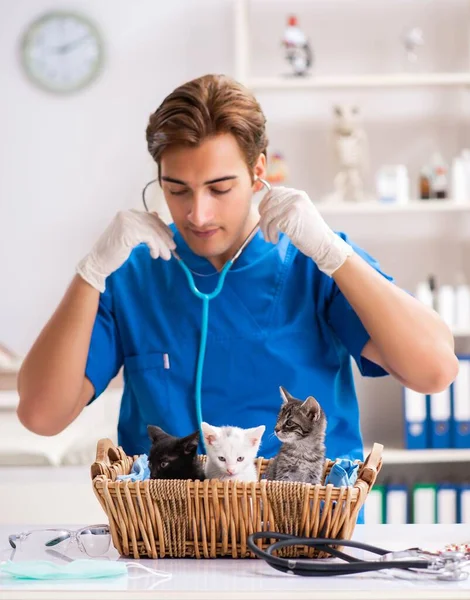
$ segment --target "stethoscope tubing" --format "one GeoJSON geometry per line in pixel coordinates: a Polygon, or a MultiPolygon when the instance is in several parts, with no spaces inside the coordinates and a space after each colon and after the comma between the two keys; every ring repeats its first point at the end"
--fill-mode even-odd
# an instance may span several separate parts
{"type": "Polygon", "coordinates": [[[281,533],[267,531],[254,533],[247,538],[247,544],[250,550],[258,557],[266,561],[268,565],[279,571],[304,576],[322,577],[352,574],[390,569],[422,569],[431,565],[430,561],[420,558],[405,560],[381,561],[364,561],[337,550],[333,545],[351,547],[383,556],[390,552],[381,548],[350,540],[323,538],[303,538],[281,533]],[[346,561],[346,563],[325,563],[321,560],[313,561],[273,556],[273,552],[292,546],[304,546],[326,552],[335,557],[346,561]],[[261,549],[255,542],[260,539],[278,539],[265,550],[261,549]]]}

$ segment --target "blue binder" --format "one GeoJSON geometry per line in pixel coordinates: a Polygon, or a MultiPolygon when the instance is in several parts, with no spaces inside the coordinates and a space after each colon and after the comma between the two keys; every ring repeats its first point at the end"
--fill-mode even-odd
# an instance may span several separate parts
{"type": "Polygon", "coordinates": [[[459,372],[455,380],[452,385],[452,413],[451,428],[455,448],[470,448],[470,356],[459,355],[459,372]]]}
{"type": "Polygon", "coordinates": [[[427,414],[428,414],[428,397],[424,394],[415,391],[405,387],[403,391],[404,414],[405,420],[405,444],[407,449],[425,449],[429,447],[429,430],[427,414]]]}
{"type": "Polygon", "coordinates": [[[440,392],[434,393],[430,395],[430,417],[431,445],[432,448],[452,448],[451,425],[451,391],[450,387],[440,392]]]}

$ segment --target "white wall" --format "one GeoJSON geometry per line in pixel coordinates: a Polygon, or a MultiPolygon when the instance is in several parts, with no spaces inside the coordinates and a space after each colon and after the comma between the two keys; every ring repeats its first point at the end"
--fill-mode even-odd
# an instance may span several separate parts
{"type": "Polygon", "coordinates": [[[91,87],[72,97],[55,97],[33,87],[24,76],[18,62],[18,39],[29,22],[55,5],[45,0],[18,0],[0,4],[0,233],[0,340],[20,353],[25,353],[58,302],[74,272],[75,263],[86,253],[117,209],[139,206],[141,186],[153,176],[153,164],[146,150],[145,130],[149,116],[172,89],[186,80],[211,71],[230,71],[232,60],[231,0],[138,0],[62,1],[59,6],[83,12],[94,20],[100,28],[105,40],[107,59],[101,78],[91,87]]]}

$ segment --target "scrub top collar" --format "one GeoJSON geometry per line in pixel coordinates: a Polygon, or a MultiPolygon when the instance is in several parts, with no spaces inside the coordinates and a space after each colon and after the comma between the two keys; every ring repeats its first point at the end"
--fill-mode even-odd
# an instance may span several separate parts
{"type": "MultiPolygon", "coordinates": [[[[215,274],[217,272],[213,265],[205,258],[194,253],[190,248],[174,224],[169,225],[174,234],[174,240],[176,244],[176,251],[188,267],[192,270],[205,275],[215,274]]],[[[256,234],[243,251],[230,270],[237,270],[252,265],[259,260],[263,258],[269,251],[275,249],[274,245],[265,241],[262,233],[259,229],[256,234]]]]}

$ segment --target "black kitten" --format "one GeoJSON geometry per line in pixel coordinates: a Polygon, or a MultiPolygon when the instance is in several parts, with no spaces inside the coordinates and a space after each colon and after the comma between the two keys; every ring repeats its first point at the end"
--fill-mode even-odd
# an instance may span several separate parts
{"type": "Polygon", "coordinates": [[[196,479],[203,480],[205,479],[203,467],[197,456],[197,451],[199,440],[199,432],[197,431],[183,438],[174,437],[168,434],[159,427],[148,424],[148,432],[152,445],[149,454],[148,460],[151,479],[196,479]]]}

